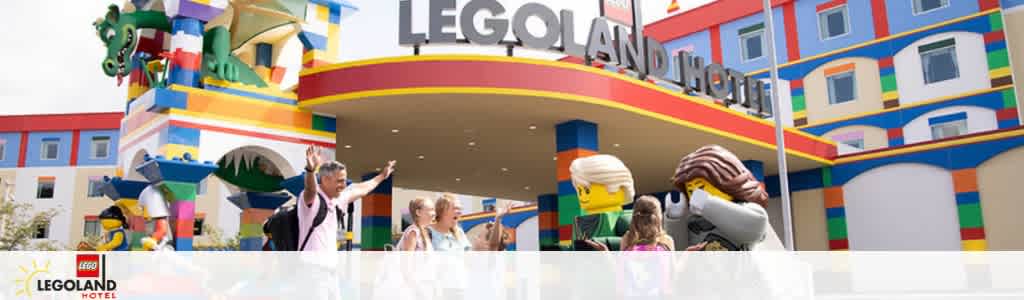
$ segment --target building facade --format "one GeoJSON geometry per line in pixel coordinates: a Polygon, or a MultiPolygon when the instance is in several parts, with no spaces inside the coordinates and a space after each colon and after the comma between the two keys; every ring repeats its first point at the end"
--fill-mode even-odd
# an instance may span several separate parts
{"type": "MultiPolygon", "coordinates": [[[[1024,1],[903,0],[899,1],[785,0],[773,1],[774,38],[779,69],[779,99],[786,125],[836,142],[838,155],[829,166],[789,173],[797,250],[1012,250],[1024,248],[1024,239],[1013,230],[1024,224],[1013,213],[1023,208],[1015,199],[1013,168],[1024,164],[1024,133],[1021,129],[1020,80],[1020,47],[1024,46],[1024,27],[1020,27],[1024,1]]],[[[645,30],[672,50],[698,49],[698,54],[763,79],[768,78],[767,37],[760,1],[722,0],[649,24],[645,30]]],[[[778,176],[767,176],[766,184],[773,197],[778,197],[778,176]]]]}
{"type": "MultiPolygon", "coordinates": [[[[48,226],[39,229],[36,238],[56,241],[62,245],[73,248],[86,236],[99,236],[102,232],[97,216],[100,212],[114,203],[101,192],[105,177],[114,176],[117,172],[122,112],[47,115],[0,116],[0,176],[5,184],[13,186],[11,194],[13,201],[28,203],[36,210],[56,209],[58,213],[48,226]]],[[[201,203],[197,209],[196,228],[202,228],[202,223],[209,223],[233,234],[238,228],[236,217],[222,217],[222,213],[238,215],[237,208],[232,213],[230,204],[225,205],[224,185],[214,177],[199,185],[198,197],[201,203]]],[[[200,229],[195,235],[204,234],[200,229]]]]}

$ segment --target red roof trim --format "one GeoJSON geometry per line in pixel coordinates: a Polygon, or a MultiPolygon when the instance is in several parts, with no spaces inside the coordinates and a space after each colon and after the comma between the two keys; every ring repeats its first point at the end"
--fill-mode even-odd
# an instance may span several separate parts
{"type": "Polygon", "coordinates": [[[119,112],[111,112],[107,113],[53,114],[27,115],[18,115],[0,116],[0,132],[66,131],[79,130],[104,130],[119,129],[123,113],[119,112]]]}
{"type": "MultiPolygon", "coordinates": [[[[693,33],[708,29],[713,26],[722,24],[758,13],[763,11],[762,1],[742,0],[717,0],[693,9],[668,17],[645,26],[645,35],[664,43],[693,33]]],[[[772,8],[777,7],[795,1],[793,0],[772,0],[772,8]]]]}

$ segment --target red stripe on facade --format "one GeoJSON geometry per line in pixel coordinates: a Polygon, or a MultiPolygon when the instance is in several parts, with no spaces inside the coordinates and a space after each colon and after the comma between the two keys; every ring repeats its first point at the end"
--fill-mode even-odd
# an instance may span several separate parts
{"type": "Polygon", "coordinates": [[[1002,109],[997,111],[997,120],[1003,121],[1004,120],[1016,120],[1018,116],[1017,115],[1017,108],[1013,107],[1014,108],[1008,108],[1002,109]]]}
{"type": "Polygon", "coordinates": [[[879,68],[889,68],[894,67],[894,62],[893,57],[885,57],[880,59],[879,58],[878,65],[879,63],[879,68]]]}
{"type": "Polygon", "coordinates": [[[888,139],[899,138],[903,137],[903,132],[902,128],[890,128],[888,129],[887,130],[888,139]]]}
{"type": "Polygon", "coordinates": [[[823,3],[816,6],[816,11],[819,12],[833,8],[843,5],[844,5],[848,2],[845,0],[835,0],[823,3]]]}
{"type": "Polygon", "coordinates": [[[709,29],[710,33],[710,38],[711,54],[713,62],[718,64],[722,64],[722,56],[721,37],[720,28],[717,24],[709,29]]]}
{"type": "Polygon", "coordinates": [[[800,59],[800,50],[798,34],[798,26],[796,21],[795,4],[791,2],[783,5],[783,17],[787,47],[788,61],[795,61],[800,59]]]}
{"type": "MultiPolygon", "coordinates": [[[[675,95],[643,85],[636,81],[601,72],[590,72],[574,68],[516,62],[478,61],[469,59],[450,61],[409,61],[357,66],[316,73],[300,77],[299,102],[317,98],[353,93],[385,90],[423,88],[498,88],[549,92],[603,99],[623,105],[739,135],[771,145],[775,144],[774,127],[769,123],[759,122],[727,111],[719,107],[699,103],[694,99],[683,99],[675,95]],[[446,70],[447,76],[437,76],[437,70],[446,70]],[[569,79],[575,84],[563,84],[569,79]]],[[[835,157],[835,146],[787,130],[785,138],[790,149],[826,159],[835,157]]]]}
{"type": "Polygon", "coordinates": [[[830,240],[829,243],[829,249],[832,250],[848,250],[849,246],[848,239],[841,239],[837,240],[830,240]]]}
{"type": "Polygon", "coordinates": [[[28,137],[29,133],[26,131],[21,133],[19,148],[18,165],[19,168],[25,167],[27,155],[28,137]]]}
{"type": "Polygon", "coordinates": [[[306,139],[283,136],[237,129],[188,122],[184,121],[173,120],[168,123],[173,126],[205,130],[244,136],[280,141],[301,144],[309,144],[327,147],[335,147],[335,143],[330,143],[306,139]]]}
{"type": "Polygon", "coordinates": [[[790,82],[790,88],[792,89],[803,88],[803,83],[802,79],[795,79],[791,81],[790,82]]]}
{"type": "MultiPolygon", "coordinates": [[[[708,28],[755,14],[763,12],[763,5],[761,1],[745,0],[717,0],[696,8],[666,18],[647,25],[644,29],[645,35],[664,43],[708,28]]],[[[795,2],[795,0],[772,0],[772,7],[777,7],[787,3],[795,2]]]]}
{"type": "Polygon", "coordinates": [[[69,114],[25,115],[0,116],[0,132],[31,131],[31,132],[42,131],[94,130],[115,130],[120,128],[120,123],[123,113],[119,112],[113,112],[111,113],[93,113],[69,114]]]}
{"type": "Polygon", "coordinates": [[[990,9],[999,8],[1000,6],[999,0],[978,0],[979,11],[985,11],[990,9]]]}
{"type": "Polygon", "coordinates": [[[985,239],[985,233],[983,227],[979,227],[977,228],[961,228],[960,231],[961,236],[961,240],[976,240],[985,239]]]}
{"type": "Polygon", "coordinates": [[[168,124],[169,123],[165,122],[160,125],[150,130],[149,131],[134,138],[131,142],[123,143],[117,148],[121,149],[128,149],[156,133],[162,130],[167,128],[168,124]]]}
{"type": "Polygon", "coordinates": [[[72,130],[72,139],[70,156],[69,165],[72,166],[76,166],[77,164],[79,154],[80,134],[80,130],[72,130]]]}
{"type": "Polygon", "coordinates": [[[885,37],[889,35],[889,26],[888,22],[887,9],[885,0],[871,0],[872,11],[874,28],[876,38],[880,38],[885,37]]]}
{"type": "Polygon", "coordinates": [[[1005,40],[1005,36],[1004,31],[1000,30],[1000,31],[989,32],[984,34],[984,42],[987,44],[994,42],[1002,41],[1005,40]]]}

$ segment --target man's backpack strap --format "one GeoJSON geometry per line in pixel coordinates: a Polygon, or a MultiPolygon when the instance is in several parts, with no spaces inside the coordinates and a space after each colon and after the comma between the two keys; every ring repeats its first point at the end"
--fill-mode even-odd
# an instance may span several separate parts
{"type": "Polygon", "coordinates": [[[315,228],[322,224],[326,218],[327,212],[327,204],[321,193],[317,192],[316,194],[319,201],[319,208],[314,218],[313,223],[308,230],[307,234],[304,239],[298,251],[303,251],[315,228]]]}

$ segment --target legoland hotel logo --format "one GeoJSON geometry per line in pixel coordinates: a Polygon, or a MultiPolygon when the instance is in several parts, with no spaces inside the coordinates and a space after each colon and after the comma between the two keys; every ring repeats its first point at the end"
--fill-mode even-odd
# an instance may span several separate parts
{"type": "Polygon", "coordinates": [[[75,261],[75,278],[53,278],[51,271],[51,263],[48,259],[43,265],[33,260],[31,267],[23,266],[19,268],[24,277],[15,281],[21,286],[16,290],[16,296],[24,296],[31,299],[38,296],[65,295],[69,293],[77,294],[82,299],[116,299],[117,282],[113,280],[107,280],[105,271],[106,255],[92,254],[78,254],[75,261]]]}

